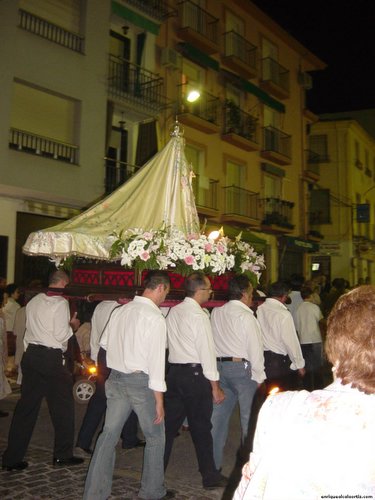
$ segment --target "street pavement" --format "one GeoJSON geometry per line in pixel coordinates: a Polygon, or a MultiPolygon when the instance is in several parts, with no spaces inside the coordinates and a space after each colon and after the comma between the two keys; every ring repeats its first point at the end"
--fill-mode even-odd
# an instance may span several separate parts
{"type": "MultiPolygon", "coordinates": [[[[22,471],[0,471],[0,499],[5,500],[32,500],[53,499],[76,500],[82,498],[85,478],[89,462],[88,457],[82,465],[71,467],[52,467],[52,453],[54,434],[47,407],[44,402],[25,458],[29,463],[29,467],[22,471]]],[[[189,432],[182,431],[175,441],[169,465],[166,474],[166,487],[175,491],[177,500],[229,500],[232,496],[241,472],[236,460],[240,439],[238,414],[234,414],[231,422],[228,443],[226,447],[222,473],[231,479],[227,487],[208,491],[203,489],[193,446],[189,432]]],[[[139,489],[142,466],[143,449],[123,450],[119,444],[117,454],[113,482],[111,500],[135,500],[139,489]]],[[[19,396],[19,387],[12,381],[13,394],[0,401],[0,409],[9,412],[9,416],[0,420],[0,454],[2,454],[6,446],[8,431],[14,408],[19,396]]],[[[76,432],[77,434],[87,405],[76,404],[76,432]]]]}

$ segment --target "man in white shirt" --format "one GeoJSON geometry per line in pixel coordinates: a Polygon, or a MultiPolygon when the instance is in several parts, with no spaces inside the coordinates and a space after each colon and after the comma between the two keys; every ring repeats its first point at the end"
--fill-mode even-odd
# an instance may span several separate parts
{"type": "Polygon", "coordinates": [[[300,340],[302,352],[306,363],[306,374],[304,378],[304,387],[308,390],[323,389],[322,371],[323,358],[322,341],[320,326],[320,320],[324,319],[320,308],[314,302],[313,290],[308,287],[304,287],[300,290],[303,301],[296,311],[295,320],[297,332],[300,340]]]}
{"type": "Polygon", "coordinates": [[[241,427],[241,441],[243,446],[248,433],[253,399],[257,388],[266,378],[264,367],[263,345],[260,326],[251,308],[253,288],[248,278],[244,275],[233,277],[229,283],[229,301],[224,306],[213,309],[211,316],[211,322],[220,378],[220,384],[225,394],[225,400],[219,405],[214,406],[212,418],[212,431],[215,463],[218,470],[222,467],[223,450],[227,439],[230,418],[237,402],[239,402],[241,427]]]}
{"type": "Polygon", "coordinates": [[[50,293],[40,293],[30,300],[26,307],[26,330],[24,340],[26,349],[21,362],[23,377],[21,396],[15,410],[8,437],[8,446],[3,455],[3,468],[7,470],[21,470],[27,467],[28,463],[23,460],[29,444],[43,398],[46,398],[55,432],[54,452],[53,465],[58,466],[68,466],[81,464],[84,459],[73,456],[74,425],[74,401],[72,391],[72,377],[63,363],[63,354],[67,349],[68,340],[79,326],[79,321],[75,315],[71,320],[68,301],[53,289],[63,289],[69,282],[69,278],[64,271],[59,270],[52,274],[49,281],[50,293]]]}
{"type": "Polygon", "coordinates": [[[200,306],[209,300],[212,291],[209,279],[202,272],[195,272],[185,280],[184,285],[186,296],[183,302],[173,307],[167,317],[169,357],[170,365],[167,376],[167,391],[165,399],[166,415],[166,444],[164,462],[167,467],[174,440],[186,416],[191,435],[195,447],[199,468],[202,478],[203,487],[209,489],[224,486],[226,481],[215,467],[213,455],[213,447],[211,431],[211,419],[213,407],[213,403],[220,404],[224,399],[224,394],[219,385],[219,375],[217,370],[216,357],[209,316],[200,306]]]}
{"type": "MultiPolygon", "coordinates": [[[[100,346],[102,335],[113,311],[122,306],[116,301],[106,300],[99,303],[95,309],[91,321],[90,350],[90,356],[96,363],[98,372],[96,382],[96,389],[94,395],[91,397],[77,437],[77,441],[76,446],[80,448],[88,454],[92,455],[92,442],[98,427],[101,423],[106,410],[107,402],[105,391],[105,383],[110,373],[106,360],[106,350],[100,346]]],[[[121,435],[124,450],[140,446],[144,446],[145,442],[139,439],[137,435],[138,425],[138,420],[136,414],[132,411],[124,425],[121,435]]]]}
{"type": "Polygon", "coordinates": [[[257,308],[257,318],[260,324],[262,333],[265,363],[265,368],[268,384],[280,386],[283,390],[294,389],[296,385],[296,379],[295,375],[298,371],[299,376],[304,376],[305,372],[304,368],[305,364],[292,316],[285,305],[289,293],[289,289],[288,285],[282,282],[276,282],[270,285],[268,297],[264,303],[257,308]]]}
{"type": "Polygon", "coordinates": [[[136,296],[132,302],[114,310],[105,330],[107,358],[107,365],[111,372],[106,382],[107,411],[103,430],[97,442],[86,479],[84,500],[105,500],[110,496],[115,458],[115,450],[124,423],[133,409],[137,415],[141,428],[146,439],[143,468],[139,498],[150,499],[173,498],[172,494],[166,491],[164,484],[163,460],[165,440],[163,394],[166,390],[165,377],[166,324],[159,307],[164,300],[170,289],[169,275],[164,271],[150,271],[144,282],[145,289],[142,296],[136,296]]]}

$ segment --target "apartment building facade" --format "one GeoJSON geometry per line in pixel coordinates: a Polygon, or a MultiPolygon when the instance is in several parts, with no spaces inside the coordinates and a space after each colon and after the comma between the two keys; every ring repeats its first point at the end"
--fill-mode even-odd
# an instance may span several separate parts
{"type": "Polygon", "coordinates": [[[357,119],[353,119],[350,113],[339,113],[330,115],[322,115],[320,121],[312,125],[310,139],[310,146],[320,157],[320,180],[310,192],[310,207],[309,214],[311,227],[324,236],[317,255],[313,256],[312,262],[317,272],[322,272],[331,278],[343,277],[352,285],[366,282],[375,283],[375,173],[375,139],[370,129],[366,129],[360,122],[360,112],[357,119]]]}
{"type": "Polygon", "coordinates": [[[312,84],[309,72],[325,68],[322,62],[249,1],[241,0],[85,0],[3,0],[0,4],[0,64],[2,71],[0,134],[1,139],[0,206],[4,216],[0,224],[1,264],[0,274],[26,282],[29,275],[28,258],[22,255],[21,248],[29,232],[53,225],[63,218],[69,218],[121,185],[166,143],[176,116],[184,130],[187,156],[195,170],[194,187],[197,207],[204,228],[223,227],[226,235],[234,236],[240,232],[266,255],[267,269],[264,279],[269,281],[298,272],[310,272],[312,252],[317,251],[317,232],[312,231],[307,217],[310,187],[319,181],[318,160],[308,150],[308,128],[317,119],[305,106],[305,94],[312,84]],[[200,98],[192,103],[187,101],[189,90],[199,90],[200,98]]]}

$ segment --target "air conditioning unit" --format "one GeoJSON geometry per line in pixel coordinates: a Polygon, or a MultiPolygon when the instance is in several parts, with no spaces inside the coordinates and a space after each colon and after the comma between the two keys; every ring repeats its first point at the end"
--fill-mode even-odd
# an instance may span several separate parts
{"type": "Polygon", "coordinates": [[[305,90],[307,90],[312,89],[313,85],[312,79],[311,75],[305,72],[299,72],[298,77],[298,81],[305,90]]]}
{"type": "Polygon", "coordinates": [[[173,49],[166,47],[167,48],[162,48],[161,53],[161,65],[172,68],[173,69],[181,69],[182,67],[182,57],[180,53],[173,49]]]}

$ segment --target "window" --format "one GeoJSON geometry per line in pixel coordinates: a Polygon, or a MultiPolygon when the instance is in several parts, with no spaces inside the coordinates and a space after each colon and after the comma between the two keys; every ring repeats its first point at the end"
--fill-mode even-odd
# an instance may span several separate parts
{"type": "Polygon", "coordinates": [[[14,82],[11,122],[10,147],[16,149],[69,162],[76,163],[77,146],[79,130],[79,121],[80,107],[79,102],[64,96],[59,96],[46,90],[36,88],[20,82],[14,82]]]}
{"type": "Polygon", "coordinates": [[[309,221],[311,225],[320,224],[327,224],[331,223],[330,206],[330,189],[315,189],[310,192],[310,204],[309,221]]]}
{"type": "Polygon", "coordinates": [[[29,12],[74,33],[80,33],[81,29],[81,0],[45,0],[42,2],[39,0],[20,0],[19,5],[20,8],[29,12]]]}
{"type": "Polygon", "coordinates": [[[355,162],[355,166],[360,169],[364,168],[363,167],[363,165],[360,159],[360,145],[358,141],[356,140],[355,139],[354,146],[355,162]]]}
{"type": "Polygon", "coordinates": [[[226,185],[228,186],[245,187],[246,179],[246,175],[245,166],[232,161],[228,160],[226,164],[226,185]]]}
{"type": "Polygon", "coordinates": [[[55,95],[47,91],[28,86],[27,84],[14,82],[12,110],[11,126],[19,129],[55,139],[62,142],[71,143],[75,143],[77,133],[76,129],[78,122],[78,103],[71,99],[64,97],[55,95]]]}
{"type": "Polygon", "coordinates": [[[193,179],[193,185],[196,204],[199,206],[210,206],[208,202],[210,190],[210,179],[206,176],[205,171],[205,151],[198,147],[194,146],[188,143],[185,148],[185,154],[187,161],[191,164],[193,172],[195,173],[195,177],[193,179]]]}
{"type": "Polygon", "coordinates": [[[328,149],[328,144],[327,135],[311,135],[309,139],[310,146],[310,150],[315,153],[319,155],[319,160],[322,162],[328,162],[329,160],[328,149]]]}
{"type": "Polygon", "coordinates": [[[282,199],[282,178],[280,177],[267,174],[264,174],[264,196],[267,200],[267,198],[271,198],[282,199]]]}

